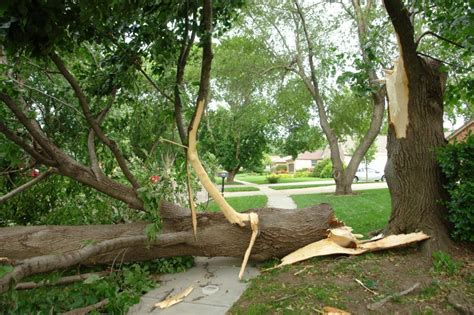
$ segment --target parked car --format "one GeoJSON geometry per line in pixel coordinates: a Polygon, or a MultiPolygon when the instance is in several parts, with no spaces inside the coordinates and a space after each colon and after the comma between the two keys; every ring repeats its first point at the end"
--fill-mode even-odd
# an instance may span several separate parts
{"type": "Polygon", "coordinates": [[[363,167],[358,169],[354,178],[354,182],[365,181],[385,181],[385,178],[384,173],[371,168],[367,168],[363,167]]]}

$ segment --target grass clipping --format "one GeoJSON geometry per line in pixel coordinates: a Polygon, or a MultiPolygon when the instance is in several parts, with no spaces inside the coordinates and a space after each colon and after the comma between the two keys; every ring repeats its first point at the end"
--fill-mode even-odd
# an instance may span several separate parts
{"type": "Polygon", "coordinates": [[[273,268],[276,268],[302,261],[313,257],[339,254],[358,255],[367,252],[379,251],[387,249],[405,246],[417,242],[428,239],[430,237],[422,232],[406,234],[392,235],[377,240],[359,241],[357,238],[361,236],[352,234],[350,227],[345,226],[331,230],[327,238],[307,245],[289,254],[282,259],[281,263],[273,268]]]}

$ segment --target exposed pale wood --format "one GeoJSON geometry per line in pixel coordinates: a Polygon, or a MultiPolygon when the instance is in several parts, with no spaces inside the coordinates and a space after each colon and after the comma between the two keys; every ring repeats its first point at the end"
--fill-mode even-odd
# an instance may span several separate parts
{"type": "MultiPolygon", "coordinates": [[[[305,260],[313,257],[333,255],[337,254],[358,255],[367,252],[377,251],[405,246],[410,244],[428,239],[430,237],[422,232],[416,233],[393,235],[371,242],[359,243],[356,248],[349,248],[341,246],[332,239],[328,238],[312,243],[295,251],[288,255],[282,258],[281,263],[277,266],[275,268],[305,260]]],[[[352,245],[350,242],[346,242],[348,247],[352,245]]]]}
{"type": "Polygon", "coordinates": [[[155,308],[160,308],[162,309],[170,307],[174,305],[183,301],[185,297],[189,295],[193,290],[193,286],[189,286],[189,287],[178,293],[174,295],[170,296],[164,300],[154,305],[155,308]]]}

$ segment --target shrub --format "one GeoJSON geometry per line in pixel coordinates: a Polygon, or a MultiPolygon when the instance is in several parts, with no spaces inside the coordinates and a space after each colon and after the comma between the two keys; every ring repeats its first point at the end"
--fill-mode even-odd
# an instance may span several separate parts
{"type": "Polygon", "coordinates": [[[330,160],[329,163],[326,164],[322,170],[319,177],[324,178],[333,178],[333,168],[332,163],[330,160]]]}
{"type": "Polygon", "coordinates": [[[266,180],[270,183],[276,183],[280,180],[280,176],[277,174],[273,173],[269,175],[266,178],[266,180]]]}
{"type": "Polygon", "coordinates": [[[277,165],[275,168],[275,173],[287,173],[288,171],[287,166],[285,165],[277,165]]]}
{"type": "Polygon", "coordinates": [[[449,194],[449,199],[445,204],[448,209],[448,218],[454,225],[452,236],[456,239],[474,242],[474,147],[474,136],[471,132],[464,142],[449,144],[439,150],[437,156],[439,164],[446,178],[446,182],[445,187],[449,194]]]}
{"type": "Polygon", "coordinates": [[[298,171],[296,172],[295,172],[294,176],[295,178],[304,177],[308,177],[310,176],[310,172],[308,171],[298,171]]]}
{"type": "Polygon", "coordinates": [[[322,160],[316,164],[311,175],[313,177],[321,177],[321,173],[324,168],[327,164],[331,163],[331,160],[329,159],[324,159],[322,160]]]}

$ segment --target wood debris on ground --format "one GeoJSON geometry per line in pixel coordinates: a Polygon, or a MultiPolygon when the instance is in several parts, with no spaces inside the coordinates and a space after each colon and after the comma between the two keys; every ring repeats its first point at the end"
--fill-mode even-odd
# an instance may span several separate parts
{"type": "Polygon", "coordinates": [[[281,263],[273,268],[276,268],[312,258],[312,257],[332,255],[337,254],[358,255],[366,252],[370,252],[405,246],[417,242],[428,239],[430,237],[422,232],[406,234],[392,235],[372,241],[358,241],[357,235],[351,234],[351,227],[341,227],[331,230],[327,238],[307,245],[289,254],[282,259],[281,263]]]}
{"type": "Polygon", "coordinates": [[[337,308],[326,306],[323,309],[323,314],[326,315],[350,315],[352,314],[348,312],[337,308]]]}
{"type": "Polygon", "coordinates": [[[162,309],[167,308],[178,303],[182,302],[186,296],[187,296],[192,292],[194,288],[191,286],[174,295],[169,296],[169,297],[162,301],[154,305],[154,308],[160,308],[162,309]]]}

